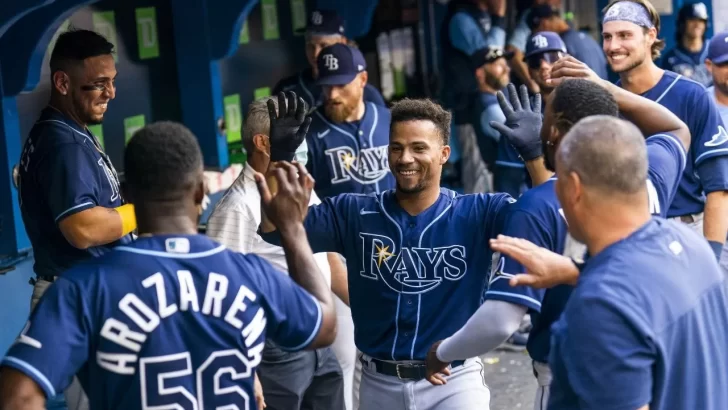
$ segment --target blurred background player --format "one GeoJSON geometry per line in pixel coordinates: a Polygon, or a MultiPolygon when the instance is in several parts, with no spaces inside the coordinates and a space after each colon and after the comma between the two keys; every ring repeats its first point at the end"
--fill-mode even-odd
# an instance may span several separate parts
{"type": "MultiPolygon", "coordinates": [[[[707,91],[709,95],[713,98],[724,124],[728,124],[728,32],[722,32],[716,34],[710,42],[707,53],[705,64],[712,77],[712,81],[713,85],[707,91]]],[[[724,245],[720,261],[722,269],[728,276],[728,247],[724,245]]],[[[721,133],[727,138],[728,138],[728,133],[721,133]]]]}
{"type": "Polygon", "coordinates": [[[312,113],[312,122],[307,138],[309,153],[307,168],[316,181],[315,190],[321,199],[343,193],[379,193],[394,187],[394,180],[387,162],[387,145],[389,137],[390,114],[388,108],[366,101],[363,97],[363,91],[367,83],[366,63],[360,51],[345,44],[336,44],[322,50],[318,57],[318,85],[322,87],[323,104],[312,113]]]}
{"type": "MultiPolygon", "coordinates": [[[[250,104],[245,120],[242,138],[248,157],[243,171],[217,204],[207,222],[207,236],[234,251],[260,256],[281,272],[288,272],[284,249],[264,242],[257,233],[261,218],[261,199],[255,180],[255,173],[265,173],[271,165],[271,152],[279,148],[271,146],[269,113],[267,103],[271,102],[278,111],[278,98],[267,97],[255,101],[250,104]]],[[[267,340],[262,355],[263,359],[257,372],[268,409],[289,409],[294,410],[312,408],[344,409],[345,384],[341,368],[333,349],[328,347],[311,351],[285,352],[271,340],[267,340]]],[[[348,291],[346,279],[346,269],[337,254],[316,253],[314,257],[327,282],[338,296],[348,303],[348,291]]],[[[353,350],[353,324],[342,328],[337,308],[337,343],[349,343],[353,350]]],[[[304,139],[295,156],[298,163],[305,166],[307,159],[307,144],[304,139]]],[[[309,204],[317,204],[321,202],[313,192],[309,204]]],[[[349,313],[348,322],[352,319],[349,313]]]]}
{"type": "Polygon", "coordinates": [[[664,54],[660,61],[661,68],[680,74],[707,87],[711,85],[712,79],[705,65],[707,50],[707,44],[706,37],[709,18],[706,5],[701,2],[684,4],[680,9],[677,17],[676,46],[664,54]]]}
{"type": "MultiPolygon", "coordinates": [[[[45,293],[19,338],[3,361],[0,376],[0,408],[43,408],[45,398],[64,388],[76,372],[88,394],[91,409],[125,408],[131,410],[162,406],[181,408],[255,408],[253,373],[261,359],[264,341],[269,338],[290,350],[322,347],[333,343],[336,331],[335,310],[330,290],[317,266],[301,224],[312,182],[304,167],[287,164],[274,172],[278,182],[277,195],[272,199],[261,175],[257,175],[266,214],[279,226],[288,263],[290,279],[257,256],[236,253],[196,232],[204,194],[202,154],[195,136],[181,124],[162,122],[147,126],[135,134],[126,147],[124,160],[128,199],[135,205],[139,234],[137,241],[85,262],[64,273],[45,293]],[[229,394],[219,394],[223,385],[229,394]]],[[[280,129],[296,132],[304,117],[289,112],[280,118],[272,118],[271,134],[281,135],[280,129]]],[[[303,136],[286,139],[302,141],[303,136]]]]}
{"type": "Polygon", "coordinates": [[[608,79],[607,66],[607,61],[598,43],[587,33],[575,30],[571,27],[561,15],[561,11],[548,5],[535,6],[530,12],[529,19],[529,27],[534,35],[544,31],[555,32],[561,37],[566,47],[568,54],[583,62],[595,72],[601,79],[608,79]]]}
{"type": "MultiPolygon", "coordinates": [[[[125,202],[120,191],[120,185],[115,168],[96,137],[89,131],[88,126],[102,123],[107,107],[116,94],[114,83],[117,74],[113,53],[113,45],[102,36],[92,31],[76,30],[60,34],[50,57],[51,85],[50,101],[31,130],[22,150],[19,171],[19,191],[20,207],[25,228],[33,248],[35,263],[33,269],[36,275],[31,303],[31,310],[49,286],[65,271],[82,261],[103,254],[113,247],[131,242],[136,223],[133,206],[125,202]]],[[[65,394],[69,410],[89,408],[79,384],[74,382],[65,394]]]]}
{"type": "MultiPolygon", "coordinates": [[[[349,42],[345,34],[346,27],[345,22],[334,10],[315,10],[311,12],[305,32],[306,50],[306,56],[309,67],[298,73],[279,81],[273,90],[273,96],[281,92],[293,91],[307,103],[310,111],[324,103],[321,86],[315,83],[319,75],[317,64],[317,58],[322,49],[335,44],[345,44],[349,42]]],[[[363,93],[364,100],[386,107],[386,103],[380,92],[373,86],[367,83],[364,88],[363,93]]]]}
{"type": "MultiPolygon", "coordinates": [[[[591,81],[583,79],[568,80],[559,85],[548,100],[541,136],[521,133],[526,123],[504,132],[503,138],[518,136],[521,142],[528,141],[531,149],[523,152],[525,159],[543,153],[546,167],[553,173],[554,156],[561,140],[573,124],[584,118],[595,115],[623,116],[635,121],[648,137],[647,144],[650,208],[655,215],[664,215],[680,181],[686,160],[686,151],[690,138],[687,126],[665,108],[602,80],[590,71],[591,81]]],[[[534,372],[539,385],[535,403],[535,409],[545,409],[548,401],[551,371],[548,365],[551,326],[560,316],[573,289],[568,286],[557,286],[544,292],[527,287],[511,288],[507,280],[524,269],[518,262],[506,255],[494,265],[483,305],[462,329],[439,345],[435,345],[428,358],[429,371],[434,372],[451,360],[472,354],[484,354],[499,344],[512,329],[518,327],[521,317],[528,311],[532,312],[533,328],[528,339],[528,351],[533,360],[534,372]]],[[[504,235],[526,239],[542,247],[578,260],[583,260],[585,247],[567,235],[567,225],[554,190],[555,182],[553,178],[524,194],[512,208],[505,223],[504,235]]],[[[621,147],[616,146],[610,151],[603,151],[604,158],[618,157],[621,147]]],[[[590,70],[583,64],[583,71],[590,70]]]]}
{"type": "Polygon", "coordinates": [[[564,311],[552,328],[550,363],[553,373],[549,409],[600,408],[651,410],[718,410],[728,407],[728,377],[723,364],[728,362],[728,338],[726,332],[713,330],[728,327],[728,288],[709,247],[696,233],[682,224],[651,216],[649,210],[649,196],[645,182],[648,165],[644,138],[634,125],[614,117],[594,116],[579,121],[561,141],[556,156],[557,181],[555,189],[571,234],[576,240],[588,245],[589,261],[577,268],[573,260],[538,247],[526,240],[503,237],[491,242],[493,249],[516,258],[530,275],[519,275],[509,281],[514,285],[535,284],[536,280],[523,280],[535,276],[547,276],[552,272],[571,279],[565,282],[576,286],[564,311]]]}
{"type": "Polygon", "coordinates": [[[672,72],[661,69],[654,64],[664,46],[664,41],[658,39],[660,18],[653,5],[646,0],[614,0],[604,9],[603,30],[603,47],[612,70],[620,76],[619,85],[629,91],[659,103],[669,109],[689,126],[692,139],[687,166],[677,194],[668,213],[668,217],[684,222],[703,235],[710,243],[718,259],[728,232],[728,137],[714,102],[707,94],[703,86],[672,72]]]}

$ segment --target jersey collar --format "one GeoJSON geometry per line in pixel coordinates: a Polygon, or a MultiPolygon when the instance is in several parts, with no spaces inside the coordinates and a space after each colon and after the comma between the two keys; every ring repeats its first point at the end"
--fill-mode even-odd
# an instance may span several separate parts
{"type": "Polygon", "coordinates": [[[188,259],[205,257],[223,251],[225,247],[213,241],[206,236],[198,234],[192,235],[159,235],[139,237],[136,241],[129,245],[116,247],[114,250],[119,251],[152,256],[172,258],[179,258],[188,259]]]}

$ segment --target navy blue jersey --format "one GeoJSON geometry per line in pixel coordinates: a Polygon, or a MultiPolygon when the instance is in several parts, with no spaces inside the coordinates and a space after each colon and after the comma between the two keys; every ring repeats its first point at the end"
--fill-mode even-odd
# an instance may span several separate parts
{"type": "Polygon", "coordinates": [[[705,60],[707,56],[708,46],[707,41],[699,52],[691,52],[685,49],[680,45],[666,52],[660,61],[661,68],[674,72],[699,83],[707,87],[712,84],[712,76],[705,65],[705,60]]]}
{"type": "Polygon", "coordinates": [[[648,404],[651,410],[723,410],[728,408],[728,331],[728,287],[712,251],[704,239],[683,224],[656,217],[628,237],[611,245],[588,261],[560,319],[552,327],[552,349],[549,362],[553,375],[550,393],[549,409],[636,409],[648,404]]]}
{"type": "Polygon", "coordinates": [[[99,206],[109,208],[119,207],[123,204],[117,174],[111,162],[94,136],[86,129],[81,128],[78,124],[55,109],[47,107],[31,130],[22,150],[19,169],[19,192],[20,206],[24,224],[33,248],[35,260],[34,269],[35,273],[42,276],[57,276],[80,261],[90,257],[99,255],[116,245],[131,242],[130,234],[107,246],[94,247],[84,250],[73,247],[63,235],[58,226],[63,219],[85,210],[99,206]]]}
{"type": "MultiPolygon", "coordinates": [[[[703,86],[682,76],[666,70],[657,85],[642,95],[647,98],[661,104],[682,120],[689,128],[692,138],[687,164],[675,198],[666,216],[671,217],[701,213],[704,207],[705,197],[702,184],[698,176],[701,165],[707,160],[715,157],[717,161],[728,161],[728,135],[713,100],[706,92],[703,86]]],[[[728,175],[721,175],[719,178],[728,184],[728,175]]]]}
{"type": "MultiPolygon", "coordinates": [[[[304,99],[310,109],[314,109],[322,105],[323,101],[322,88],[315,84],[315,80],[312,75],[312,70],[308,68],[303,71],[283,79],[274,87],[273,95],[277,95],[280,92],[294,91],[296,95],[304,99]]],[[[364,101],[369,101],[380,106],[387,107],[386,103],[380,92],[372,85],[367,83],[364,89],[363,97],[364,101]]]]}
{"type": "MultiPolygon", "coordinates": [[[[503,219],[509,204],[515,201],[506,194],[483,194],[461,195],[443,188],[437,202],[417,216],[411,216],[398,205],[394,191],[367,195],[348,194],[326,199],[322,204],[309,208],[304,224],[314,252],[336,252],[346,257],[352,315],[355,326],[355,344],[359,350],[372,357],[385,360],[424,360],[431,344],[456,332],[480,306],[492,257],[488,241],[501,232],[503,219]]],[[[279,239],[276,233],[262,235],[266,241],[277,244],[279,239]]]]}
{"type": "MultiPolygon", "coordinates": [[[[504,235],[526,239],[539,246],[560,254],[579,260],[583,259],[587,247],[568,236],[568,228],[555,192],[554,186],[556,179],[554,178],[545,183],[533,188],[520,197],[519,201],[512,206],[505,223],[504,235]]],[[[525,286],[511,287],[508,282],[512,275],[525,272],[525,268],[518,262],[507,256],[502,256],[492,271],[488,290],[485,295],[486,299],[501,300],[521,305],[527,307],[531,313],[533,327],[529,335],[527,350],[534,360],[547,363],[550,347],[550,327],[561,315],[573,288],[564,284],[547,290],[533,288],[525,286]]],[[[686,163],[686,153],[680,141],[673,134],[658,134],[647,139],[647,147],[649,163],[647,186],[650,210],[654,215],[665,216],[670,203],[673,199],[686,163]]]]}
{"type": "Polygon", "coordinates": [[[566,46],[568,54],[587,65],[590,68],[602,79],[608,79],[607,62],[602,46],[598,43],[587,33],[570,29],[560,35],[566,46]]]}
{"type": "Polygon", "coordinates": [[[317,194],[321,199],[343,193],[378,193],[395,187],[395,180],[389,168],[388,155],[389,131],[391,115],[388,109],[367,101],[365,114],[360,121],[335,124],[326,118],[322,107],[312,113],[312,120],[307,137],[309,156],[307,167],[316,182],[315,189],[317,194]]]}
{"type": "Polygon", "coordinates": [[[315,338],[323,321],[320,303],[288,277],[257,256],[233,252],[202,235],[141,237],[130,246],[121,246],[100,257],[83,262],[67,272],[49,288],[34,311],[26,327],[3,361],[3,365],[15,368],[35,380],[49,398],[62,391],[76,373],[89,397],[90,408],[148,409],[153,408],[206,409],[223,408],[254,409],[253,374],[260,361],[265,339],[269,338],[286,349],[297,350],[307,347],[315,338]]]}

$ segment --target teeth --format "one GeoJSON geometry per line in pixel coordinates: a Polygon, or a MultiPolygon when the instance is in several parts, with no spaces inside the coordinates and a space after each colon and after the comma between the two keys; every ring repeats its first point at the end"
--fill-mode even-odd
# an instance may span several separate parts
{"type": "Polygon", "coordinates": [[[614,60],[619,60],[623,59],[627,57],[626,55],[613,55],[610,57],[614,60]]]}
{"type": "Polygon", "coordinates": [[[409,170],[407,170],[405,171],[402,170],[398,172],[403,175],[408,176],[414,175],[417,171],[409,170]]]}

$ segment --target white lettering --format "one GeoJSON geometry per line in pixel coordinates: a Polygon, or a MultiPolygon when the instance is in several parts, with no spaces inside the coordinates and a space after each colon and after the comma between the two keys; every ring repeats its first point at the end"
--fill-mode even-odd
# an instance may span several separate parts
{"type": "Polygon", "coordinates": [[[159,325],[160,321],[159,316],[133,293],[128,293],[123,297],[119,303],[119,309],[123,312],[140,328],[147,333],[151,332],[159,325]],[[143,317],[139,313],[145,315],[143,317]]]}
{"type": "Polygon", "coordinates": [[[137,361],[137,355],[131,354],[124,354],[108,353],[97,351],[97,364],[103,368],[114,373],[125,375],[132,375],[135,373],[135,369],[131,364],[137,361]]]}
{"type": "Polygon", "coordinates": [[[228,285],[228,280],[225,276],[212,272],[208,276],[208,282],[205,297],[203,304],[202,313],[208,315],[212,312],[213,316],[220,317],[222,308],[222,302],[226,296],[228,285]]]}
{"type": "Polygon", "coordinates": [[[167,305],[166,290],[163,276],[159,271],[153,275],[145,279],[142,284],[146,289],[155,285],[158,301],[158,310],[160,318],[165,318],[177,312],[178,308],[175,304],[167,305]]]}
{"type": "Polygon", "coordinates": [[[105,321],[100,333],[101,337],[135,352],[139,352],[141,349],[141,343],[145,342],[147,337],[145,334],[133,331],[125,324],[114,318],[109,318],[105,321]]]}
{"type": "Polygon", "coordinates": [[[180,311],[187,311],[191,307],[193,312],[199,312],[199,305],[197,292],[190,271],[184,270],[177,271],[180,288],[180,311]]]}
{"type": "Polygon", "coordinates": [[[251,322],[243,329],[242,334],[245,338],[245,343],[248,348],[258,339],[265,329],[267,322],[263,308],[259,308],[255,316],[251,322]]]}
{"type": "Polygon", "coordinates": [[[233,302],[225,316],[225,321],[234,326],[238,329],[241,329],[244,323],[235,316],[239,312],[243,312],[247,309],[247,305],[245,302],[246,297],[251,301],[255,301],[256,295],[245,286],[240,286],[239,290],[233,302]]]}
{"type": "Polygon", "coordinates": [[[250,360],[249,365],[254,368],[254,367],[258,366],[262,359],[262,352],[264,348],[264,342],[262,342],[255,346],[256,347],[249,348],[247,352],[247,356],[250,360]]]}
{"type": "Polygon", "coordinates": [[[27,333],[30,327],[31,323],[32,322],[28,321],[25,326],[18,338],[16,343],[20,343],[28,345],[37,349],[42,349],[42,343],[36,339],[29,337],[27,333]]]}

